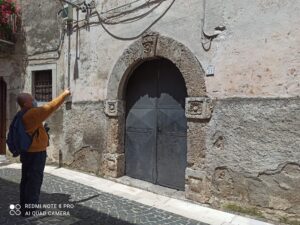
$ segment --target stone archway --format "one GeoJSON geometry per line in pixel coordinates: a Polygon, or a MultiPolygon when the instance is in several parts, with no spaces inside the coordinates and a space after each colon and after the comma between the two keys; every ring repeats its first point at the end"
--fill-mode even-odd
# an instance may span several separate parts
{"type": "MultiPolygon", "coordinates": [[[[211,116],[212,106],[212,102],[206,95],[206,90],[204,76],[204,72],[199,62],[194,55],[186,46],[171,38],[159,35],[158,33],[148,33],[140,39],[135,42],[128,47],[117,61],[108,79],[107,94],[105,105],[105,113],[107,116],[107,147],[103,154],[101,165],[101,173],[106,176],[113,177],[119,177],[124,175],[125,162],[124,155],[124,126],[125,122],[124,113],[124,95],[126,84],[132,71],[144,61],[159,57],[168,59],[179,69],[186,83],[188,98],[186,98],[186,116],[188,120],[187,145],[187,163],[188,167],[186,171],[187,180],[189,178],[187,174],[192,174],[193,169],[196,160],[202,161],[205,156],[205,134],[204,130],[205,124],[211,116]]],[[[186,188],[191,189],[188,183],[186,188]]]]}
{"type": "Polygon", "coordinates": [[[176,65],[182,74],[185,80],[187,88],[188,96],[206,96],[206,90],[204,76],[204,72],[199,62],[195,56],[187,47],[171,38],[162,36],[156,33],[149,33],[142,38],[138,40],[129,46],[115,64],[112,72],[109,77],[107,89],[107,99],[123,99],[124,87],[130,73],[138,64],[145,60],[156,57],[160,57],[168,59],[176,65]]]}

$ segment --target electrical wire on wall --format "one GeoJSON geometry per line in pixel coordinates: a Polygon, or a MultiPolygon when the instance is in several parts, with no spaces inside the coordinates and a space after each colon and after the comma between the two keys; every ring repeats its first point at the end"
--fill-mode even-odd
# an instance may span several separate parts
{"type": "MultiPolygon", "coordinates": [[[[55,57],[37,58],[29,58],[30,61],[35,60],[44,60],[55,59],[59,59],[60,57],[62,47],[63,47],[66,30],[65,28],[65,24],[64,22],[61,26],[61,32],[59,42],[57,46],[58,47],[52,48],[54,49],[48,50],[38,51],[31,54],[27,55],[27,57],[31,57],[44,54],[53,52],[57,52],[57,56],[55,57]]],[[[66,11],[65,10],[64,6],[61,1],[59,1],[61,4],[63,8],[63,9],[58,12],[57,15],[59,15],[62,11],[66,11]]]]}
{"type": "MultiPolygon", "coordinates": [[[[129,14],[133,13],[141,9],[145,8],[149,8],[153,5],[157,6],[155,7],[154,7],[144,14],[144,15],[148,15],[149,14],[155,9],[159,6],[166,0],[152,0],[137,6],[128,10],[115,13],[110,12],[117,9],[112,9],[107,12],[103,12],[100,14],[106,18],[102,18],[103,22],[103,23],[108,24],[114,24],[114,23],[107,21],[110,19],[117,18],[121,16],[125,16],[129,14]],[[109,13],[113,15],[111,15],[105,16],[105,14],[109,14],[109,13]]],[[[145,16],[141,15],[140,14],[140,18],[142,18],[145,16]]],[[[120,23],[121,23],[121,21],[117,21],[120,23]]],[[[132,18],[133,20],[134,22],[134,18],[132,18]]]]}
{"type": "Polygon", "coordinates": [[[46,50],[33,53],[33,54],[28,55],[26,56],[30,58],[27,59],[31,61],[36,60],[51,60],[59,59],[60,57],[62,48],[64,44],[64,40],[66,31],[65,29],[65,25],[63,24],[61,31],[61,33],[58,46],[55,48],[50,50],[46,50]],[[52,57],[35,58],[31,58],[31,57],[48,53],[53,53],[51,52],[56,52],[58,56],[52,57]]]}
{"type": "MultiPolygon", "coordinates": [[[[61,26],[60,37],[58,45],[55,48],[48,50],[37,51],[31,54],[28,54],[27,56],[29,61],[48,60],[58,60],[60,57],[62,48],[64,44],[65,34],[67,33],[67,29],[65,28],[66,24],[64,19],[63,22],[61,26]],[[44,57],[32,58],[32,57],[45,54],[48,53],[53,53],[56,52],[57,54],[57,56],[51,57],[44,57]]],[[[61,0],[59,0],[60,3],[62,7],[62,9],[58,11],[57,15],[59,15],[63,12],[67,13],[65,8],[61,0]]],[[[84,3],[82,3],[78,5],[82,5],[84,3]]]]}
{"type": "Polygon", "coordinates": [[[101,18],[98,12],[96,11],[98,16],[99,22],[103,29],[111,36],[116,39],[121,40],[132,40],[140,38],[145,32],[146,32],[155,24],[167,13],[172,6],[174,4],[175,0],[172,0],[172,1],[165,11],[156,19],[147,27],[139,34],[135,36],[131,37],[121,37],[116,35],[109,31],[105,25],[104,24],[102,20],[101,22],[101,18]]]}
{"type": "MultiPolygon", "coordinates": [[[[104,17],[103,14],[111,13],[114,10],[120,9],[122,7],[130,5],[132,2],[108,11],[100,13],[98,12],[95,6],[95,2],[93,1],[89,4],[84,4],[84,1],[80,4],[76,5],[72,3],[74,7],[81,9],[81,11],[86,12],[86,16],[85,19],[78,21],[75,26],[74,29],[88,28],[92,25],[101,25],[104,30],[111,36],[116,39],[125,41],[138,39],[163,17],[169,10],[172,6],[176,0],[172,0],[171,2],[161,15],[160,15],[148,26],[141,32],[137,35],[130,37],[121,37],[111,32],[105,25],[114,25],[127,23],[136,21],[142,19],[150,14],[162,4],[165,0],[152,0],[147,1],[147,2],[132,9],[118,13],[116,13],[112,16],[104,17]],[[117,21],[118,22],[111,21],[112,19],[126,15],[127,15],[145,7],[148,7],[155,4],[157,4],[146,12],[140,15],[117,21]],[[92,18],[96,16],[98,21],[89,22],[91,18],[92,18]],[[86,22],[81,26],[79,26],[79,22],[86,22]],[[80,7],[80,5],[84,5],[86,7],[80,7]],[[90,12],[89,9],[93,9],[90,12]]],[[[61,1],[69,4],[69,1],[65,0],[59,0],[61,1]]],[[[133,2],[138,2],[141,0],[137,0],[133,2]]]]}
{"type": "Polygon", "coordinates": [[[203,18],[202,31],[201,44],[203,48],[205,51],[209,51],[211,47],[212,41],[216,36],[215,35],[211,36],[206,34],[204,30],[205,25],[205,21],[206,15],[205,17],[206,11],[206,0],[203,0],[203,10],[204,8],[203,13],[204,11],[203,15],[203,18]],[[208,47],[206,47],[207,43],[209,44],[208,47]],[[206,42],[203,41],[206,40],[206,42]]]}
{"type": "MultiPolygon", "coordinates": [[[[85,18],[81,20],[77,19],[72,21],[77,24],[72,28],[75,32],[77,29],[86,28],[88,31],[90,26],[95,25],[101,25],[104,30],[111,36],[116,39],[126,41],[131,40],[138,39],[163,17],[169,10],[172,6],[176,0],[172,0],[172,1],[163,13],[141,32],[137,35],[130,37],[121,37],[117,35],[112,33],[105,25],[115,25],[128,23],[137,21],[149,15],[162,4],[165,0],[149,0],[148,2],[126,11],[122,11],[117,13],[112,13],[116,10],[129,6],[134,3],[139,2],[143,0],[136,0],[109,10],[108,11],[99,13],[96,8],[94,1],[88,4],[84,1],[76,4],[71,2],[67,0],[59,0],[63,8],[57,13],[59,14],[66,11],[66,9],[63,3],[66,3],[76,8],[78,13],[79,10],[86,13],[85,18]],[[152,5],[156,5],[146,12],[140,15],[132,17],[117,21],[113,21],[113,19],[132,13],[146,6],[149,7],[152,5]],[[97,17],[98,21],[89,22],[92,17],[97,17]],[[84,25],[80,26],[79,25],[80,22],[85,22],[84,25]],[[106,14],[113,14],[108,16],[103,16],[106,14]]],[[[64,44],[65,35],[67,31],[66,27],[65,20],[64,20],[62,25],[60,38],[57,47],[49,50],[38,51],[31,54],[27,56],[29,61],[40,60],[56,60],[60,58],[62,48],[64,44]],[[53,53],[56,52],[58,56],[44,57],[39,57],[35,58],[34,56],[42,55],[48,53],[53,53]]],[[[78,33],[76,33],[76,38],[78,38],[78,33]]]]}
{"type": "Polygon", "coordinates": [[[201,44],[203,48],[205,51],[209,51],[211,48],[212,43],[213,39],[215,39],[220,33],[226,29],[225,26],[221,26],[215,27],[216,32],[214,33],[216,34],[209,35],[205,32],[205,28],[206,8],[206,0],[203,0],[203,11],[202,28],[201,44]],[[208,43],[208,47],[207,45],[208,43]]]}

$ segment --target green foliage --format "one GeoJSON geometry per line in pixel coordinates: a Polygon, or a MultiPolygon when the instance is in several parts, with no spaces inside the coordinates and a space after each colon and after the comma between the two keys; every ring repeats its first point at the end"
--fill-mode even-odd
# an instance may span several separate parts
{"type": "Polygon", "coordinates": [[[228,204],[224,206],[224,208],[230,211],[246,214],[252,216],[263,218],[265,218],[262,213],[261,211],[260,211],[256,208],[249,208],[243,207],[233,204],[228,204]]]}

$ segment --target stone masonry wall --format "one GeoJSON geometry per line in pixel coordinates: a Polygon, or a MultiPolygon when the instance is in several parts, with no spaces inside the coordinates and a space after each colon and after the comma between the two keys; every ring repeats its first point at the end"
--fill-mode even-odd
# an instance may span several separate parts
{"type": "Polygon", "coordinates": [[[196,159],[195,162],[202,162],[194,165],[192,169],[188,169],[187,174],[190,179],[188,186],[190,192],[186,195],[192,199],[216,205],[225,205],[233,202],[244,207],[256,207],[266,212],[276,212],[278,217],[291,216],[299,219],[300,209],[300,197],[298,190],[300,183],[300,102],[299,98],[289,99],[238,99],[217,100],[212,117],[206,128],[206,149],[204,162],[196,159]]]}

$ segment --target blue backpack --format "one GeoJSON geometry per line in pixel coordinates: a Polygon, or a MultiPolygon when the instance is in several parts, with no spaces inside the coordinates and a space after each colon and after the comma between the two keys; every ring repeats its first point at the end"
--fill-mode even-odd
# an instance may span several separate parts
{"type": "Polygon", "coordinates": [[[8,136],[6,141],[10,152],[13,154],[13,158],[18,156],[22,153],[27,152],[32,143],[33,138],[36,133],[37,133],[38,129],[36,130],[32,136],[31,136],[27,133],[26,132],[22,119],[24,115],[27,111],[19,111],[15,116],[10,126],[8,136]]]}

